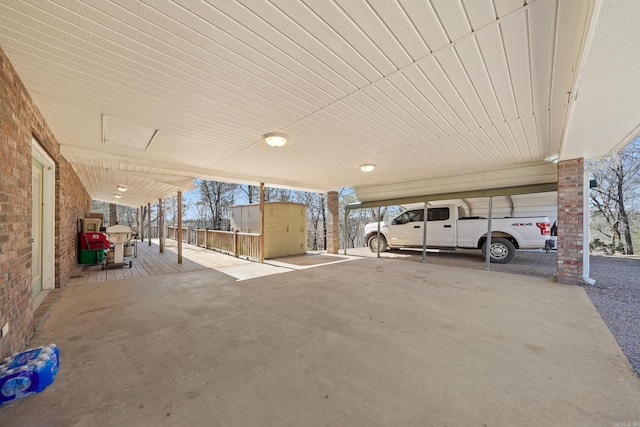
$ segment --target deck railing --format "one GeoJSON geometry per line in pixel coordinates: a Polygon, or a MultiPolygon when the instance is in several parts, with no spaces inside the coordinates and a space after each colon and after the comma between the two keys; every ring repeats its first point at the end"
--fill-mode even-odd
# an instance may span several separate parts
{"type": "MultiPolygon", "coordinates": [[[[191,229],[183,227],[182,232],[182,241],[187,243],[228,254],[237,257],[243,257],[255,260],[260,260],[260,234],[252,233],[244,233],[236,231],[226,231],[202,229],[191,229]]],[[[170,225],[167,229],[167,238],[177,240],[177,227],[170,225]]]]}

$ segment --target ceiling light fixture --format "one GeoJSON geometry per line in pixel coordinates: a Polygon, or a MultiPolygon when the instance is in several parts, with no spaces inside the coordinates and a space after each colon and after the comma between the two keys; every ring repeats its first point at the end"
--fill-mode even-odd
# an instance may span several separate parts
{"type": "Polygon", "coordinates": [[[268,133],[263,136],[268,145],[272,146],[273,147],[281,147],[285,145],[287,141],[287,135],[280,133],[268,133]]]}
{"type": "Polygon", "coordinates": [[[119,194],[114,194],[114,198],[122,198],[123,196],[119,194]]]}
{"type": "Polygon", "coordinates": [[[374,170],[376,166],[375,164],[363,164],[359,166],[361,171],[366,172],[370,172],[374,170]]]}
{"type": "Polygon", "coordinates": [[[122,192],[126,192],[127,190],[128,189],[124,186],[120,185],[117,188],[118,190],[122,192]]]}

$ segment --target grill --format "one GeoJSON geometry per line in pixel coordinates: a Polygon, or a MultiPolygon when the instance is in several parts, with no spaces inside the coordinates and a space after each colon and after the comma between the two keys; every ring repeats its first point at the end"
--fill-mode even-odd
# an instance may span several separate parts
{"type": "Polygon", "coordinates": [[[124,246],[130,242],[134,234],[132,229],[128,226],[116,224],[105,229],[105,232],[109,240],[113,245],[113,262],[108,261],[110,257],[107,257],[107,262],[106,267],[122,267],[128,265],[130,269],[132,266],[132,261],[126,262],[124,260],[124,246]]]}

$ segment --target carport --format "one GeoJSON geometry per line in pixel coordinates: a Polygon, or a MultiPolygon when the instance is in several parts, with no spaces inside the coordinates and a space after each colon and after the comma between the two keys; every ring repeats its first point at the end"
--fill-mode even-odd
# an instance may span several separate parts
{"type": "MultiPolygon", "coordinates": [[[[189,189],[193,177],[327,192],[332,200],[340,187],[353,186],[361,203],[472,191],[492,192],[513,187],[544,184],[559,187],[559,281],[580,284],[588,274],[583,271],[583,159],[611,158],[638,133],[637,70],[636,3],[607,0],[580,0],[412,2],[327,2],[311,6],[303,2],[204,5],[190,0],[181,5],[84,4],[35,0],[2,5],[0,45],[58,140],[59,150],[93,200],[112,201],[117,193],[123,206],[142,207],[189,189]],[[264,135],[286,136],[286,146],[275,148],[266,145],[264,135]],[[372,172],[360,172],[362,166],[373,167],[372,172]]],[[[337,252],[337,235],[330,226],[331,251],[337,252]]]]}
{"type": "MultiPolygon", "coordinates": [[[[471,177],[471,183],[465,182],[461,183],[471,190],[446,192],[447,188],[454,188],[462,182],[452,179],[444,180],[438,183],[434,182],[419,188],[436,188],[445,190],[445,192],[432,194],[412,195],[398,198],[376,199],[374,197],[391,197],[399,192],[404,194],[407,190],[399,191],[398,186],[387,190],[381,194],[363,192],[368,201],[355,203],[345,206],[345,219],[351,210],[385,206],[417,205],[426,210],[430,206],[445,202],[463,206],[470,216],[482,214],[487,218],[530,216],[547,216],[552,222],[557,220],[557,183],[551,181],[555,176],[555,169],[547,164],[541,164],[536,172],[546,169],[546,174],[535,177],[539,182],[533,184],[489,189],[481,189],[489,182],[500,182],[513,171],[506,170],[495,173],[489,173],[485,172],[471,177]],[[503,203],[498,203],[494,211],[494,199],[503,203]]],[[[427,240],[427,219],[425,215],[422,237],[423,262],[426,258],[427,240]]],[[[588,277],[588,244],[585,253],[586,264],[584,279],[594,283],[588,277]]],[[[490,246],[492,232],[490,219],[487,223],[486,235],[490,246]]],[[[490,270],[490,256],[487,250],[485,265],[486,270],[490,270]]],[[[346,242],[349,231],[349,222],[345,221],[344,233],[346,242]]],[[[520,175],[517,179],[528,181],[533,179],[531,175],[520,175]]],[[[344,254],[348,253],[345,243],[344,254]]],[[[418,193],[419,189],[412,192],[418,193]]],[[[381,190],[377,187],[375,191],[381,190]]]]}
{"type": "MultiPolygon", "coordinates": [[[[640,126],[640,6],[633,0],[595,0],[263,1],[96,2],[29,0],[0,3],[0,155],[3,187],[0,236],[3,303],[0,324],[10,330],[0,340],[2,356],[24,347],[33,331],[34,289],[65,288],[75,263],[76,220],[89,213],[91,200],[114,201],[133,207],[147,206],[191,188],[194,178],[327,192],[329,252],[338,252],[338,190],[353,186],[361,203],[465,194],[503,195],[518,188],[558,189],[558,282],[580,284],[585,282],[585,159],[615,159],[616,153],[638,134],[640,126]],[[267,136],[276,136],[276,146],[267,143],[267,136]]],[[[627,391],[626,403],[637,397],[636,383],[625,380],[613,388],[619,361],[602,334],[594,342],[574,324],[564,331],[574,339],[568,348],[510,341],[486,354],[498,360],[529,345],[548,348],[567,371],[591,382],[564,389],[566,374],[556,390],[598,390],[606,381],[613,397],[627,391]],[[568,368],[586,347],[600,364],[574,364],[580,372],[568,368]]],[[[153,332],[145,311],[146,341],[119,348],[136,322],[112,323],[114,358],[106,364],[112,372],[132,360],[138,373],[167,366],[150,364],[144,352],[160,339],[171,335],[153,332]]],[[[456,369],[434,365],[430,371],[417,361],[410,373],[419,372],[424,395],[430,394],[427,372],[438,371],[448,378],[467,378],[476,352],[468,355],[456,369]]],[[[333,329],[355,319],[334,319],[331,311],[319,320],[333,326],[313,331],[331,347],[349,349],[349,327],[337,339],[333,329]]],[[[604,409],[584,395],[597,409],[586,412],[598,420],[637,419],[636,406],[611,402],[604,409]]],[[[341,290],[363,290],[349,298],[384,299],[383,287],[368,288],[361,283],[321,295],[349,314],[350,304],[340,305],[341,290]]],[[[411,352],[413,342],[423,345],[427,329],[408,334],[421,339],[398,341],[408,318],[381,334],[390,339],[378,343],[411,352]]],[[[128,310],[116,300],[111,308],[98,305],[81,312],[78,304],[61,311],[91,320],[77,327],[94,325],[102,313],[116,316],[128,310]]],[[[247,326],[244,344],[258,343],[269,332],[257,327],[259,310],[247,325],[228,310],[229,334],[247,326]]],[[[412,298],[414,276],[404,276],[404,285],[388,297],[399,303],[380,310],[399,311],[416,298],[428,307],[428,296],[412,298]]],[[[360,402],[361,412],[336,411],[363,420],[386,420],[374,407],[397,390],[389,388],[379,396],[360,402]]],[[[339,355],[308,352],[301,359],[328,369],[358,369],[355,360],[341,366],[339,355]]],[[[175,308],[173,320],[195,334],[203,331],[189,322],[212,307],[186,304],[192,312],[175,308]]],[[[89,351],[99,334],[83,329],[63,342],[75,354],[89,351]]],[[[263,365],[247,353],[241,353],[242,369],[265,378],[275,371],[290,379],[277,365],[263,365]]],[[[176,298],[197,298],[207,285],[185,275],[166,279],[178,287],[158,287],[168,294],[182,290],[193,280],[198,290],[176,298]]],[[[252,395],[235,382],[235,393],[221,404],[230,411],[246,409],[231,403],[270,395],[270,387],[252,395]]],[[[108,288],[112,298],[144,298],[149,310],[156,301],[143,288],[108,288]]],[[[349,403],[361,392],[373,397],[375,386],[357,375],[351,392],[340,395],[349,403]]],[[[581,305],[580,288],[552,285],[559,299],[581,305]]],[[[311,284],[351,277],[353,272],[330,269],[322,279],[295,272],[311,284]]],[[[109,414],[114,401],[125,402],[127,394],[112,393],[91,402],[109,414]]],[[[289,322],[264,323],[287,331],[306,331],[297,314],[289,322]]],[[[203,384],[182,394],[216,406],[203,384]]],[[[461,391],[490,392],[486,378],[477,383],[456,382],[461,391]]],[[[546,311],[531,313],[532,325],[554,331],[546,311]]],[[[596,329],[601,327],[588,304],[575,311],[596,329]]],[[[201,347],[192,353],[198,369],[205,365],[211,348],[201,347]]],[[[443,305],[457,313],[464,308],[460,298],[441,299],[443,305]]],[[[374,268],[387,279],[397,273],[385,260],[374,268]]],[[[527,387],[544,385],[544,377],[521,376],[527,387]]],[[[316,378],[321,398],[330,406],[332,393],[316,378]]],[[[532,412],[545,396],[523,394],[532,412]]],[[[382,379],[392,378],[381,357],[375,369],[382,379]]],[[[454,413],[470,402],[454,400],[442,407],[454,413]]],[[[469,318],[449,318],[443,313],[443,330],[469,318]]],[[[500,320],[482,337],[500,338],[500,320]]],[[[532,346],[530,361],[548,354],[532,346]]],[[[234,350],[235,338],[223,342],[219,349],[234,350]]],[[[259,309],[265,300],[254,305],[248,292],[245,307],[259,309]]],[[[357,322],[367,334],[365,309],[357,322]]],[[[199,371],[190,368],[173,374],[186,377],[199,371]]],[[[467,335],[454,335],[451,344],[464,343],[467,335]]],[[[154,383],[156,391],[173,386],[171,382],[154,383]]],[[[430,280],[424,266],[413,275],[430,280]]],[[[224,287],[223,297],[236,295],[234,287],[224,287]]],[[[516,305],[521,302],[507,290],[504,296],[516,305]]],[[[503,397],[523,383],[509,383],[503,397]]],[[[575,306],[556,305],[557,315],[575,306]]],[[[182,343],[178,338],[169,349],[176,353],[182,343]]],[[[394,413],[407,407],[392,400],[394,413]]],[[[276,413],[258,412],[267,422],[276,413]]],[[[355,346],[361,356],[373,348],[355,346]]],[[[474,293],[472,285],[455,296],[474,293]]],[[[294,396],[300,383],[283,395],[294,396]]],[[[431,273],[442,281],[451,275],[431,273]]],[[[446,292],[433,282],[431,290],[446,292]]],[[[186,409],[176,412],[189,419],[186,409]]]]}

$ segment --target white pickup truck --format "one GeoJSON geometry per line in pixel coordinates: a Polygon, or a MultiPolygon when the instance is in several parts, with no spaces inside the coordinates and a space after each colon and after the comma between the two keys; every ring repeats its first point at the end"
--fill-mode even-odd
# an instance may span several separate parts
{"type": "MultiPolygon", "coordinates": [[[[481,249],[486,256],[486,241],[488,221],[485,217],[469,217],[462,206],[452,205],[428,207],[427,224],[427,248],[452,248],[481,249]]],[[[553,249],[554,241],[550,239],[551,225],[548,217],[509,217],[507,218],[492,218],[492,225],[490,258],[493,263],[508,263],[514,258],[516,249],[553,249]]],[[[390,225],[380,222],[380,238],[378,242],[378,223],[370,223],[365,226],[365,241],[373,252],[386,250],[388,247],[423,248],[424,208],[415,209],[405,210],[391,220],[390,225]]]]}

